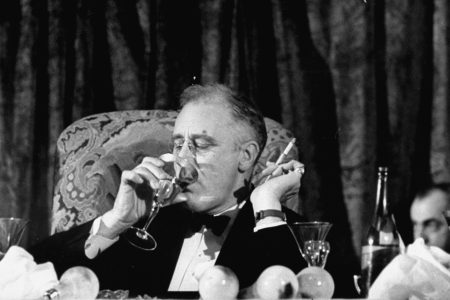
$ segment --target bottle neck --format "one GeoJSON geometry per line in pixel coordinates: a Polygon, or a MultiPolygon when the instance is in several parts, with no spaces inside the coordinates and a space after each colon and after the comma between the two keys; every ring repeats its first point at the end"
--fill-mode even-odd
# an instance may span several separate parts
{"type": "Polygon", "coordinates": [[[386,183],[387,185],[386,177],[382,177],[384,178],[379,178],[377,190],[376,206],[375,213],[376,216],[385,216],[390,214],[390,208],[387,199],[387,188],[386,183]]]}
{"type": "Polygon", "coordinates": [[[376,204],[375,208],[373,221],[376,223],[381,218],[387,217],[391,215],[390,207],[388,202],[387,191],[387,182],[388,172],[386,167],[380,167],[378,171],[377,191],[376,198],[376,204]]]}
{"type": "Polygon", "coordinates": [[[368,238],[371,238],[366,242],[370,245],[397,246],[400,244],[399,239],[401,239],[397,231],[394,217],[390,209],[387,193],[387,176],[388,172],[386,167],[380,167],[378,171],[377,193],[375,210],[373,219],[372,220],[372,225],[369,229],[368,238]]]}

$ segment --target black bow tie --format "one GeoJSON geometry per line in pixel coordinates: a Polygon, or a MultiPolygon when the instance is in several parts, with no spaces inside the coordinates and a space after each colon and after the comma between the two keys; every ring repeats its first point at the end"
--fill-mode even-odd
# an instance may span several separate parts
{"type": "Polygon", "coordinates": [[[212,231],[216,236],[220,236],[224,231],[228,224],[230,217],[224,215],[214,216],[211,215],[194,213],[191,220],[191,228],[194,232],[198,231],[204,226],[212,231]]]}

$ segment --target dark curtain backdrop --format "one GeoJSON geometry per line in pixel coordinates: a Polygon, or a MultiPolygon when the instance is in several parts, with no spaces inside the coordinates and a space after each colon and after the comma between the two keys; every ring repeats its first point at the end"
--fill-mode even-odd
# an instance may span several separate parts
{"type": "Polygon", "coordinates": [[[450,181],[449,27],[450,14],[447,0],[408,0],[396,1],[374,0],[246,0],[179,0],[1,0],[0,8],[0,215],[29,218],[28,244],[48,235],[53,183],[55,143],[60,132],[74,120],[93,113],[130,109],[176,109],[179,93],[195,79],[202,83],[218,81],[228,84],[246,94],[258,104],[265,115],[281,122],[297,136],[301,160],[306,167],[298,210],[310,219],[328,220],[334,223],[333,231],[339,238],[339,247],[331,250],[357,262],[362,234],[366,231],[374,207],[377,165],[386,164],[390,167],[389,195],[405,242],[411,242],[409,207],[415,189],[429,181],[450,181]]]}

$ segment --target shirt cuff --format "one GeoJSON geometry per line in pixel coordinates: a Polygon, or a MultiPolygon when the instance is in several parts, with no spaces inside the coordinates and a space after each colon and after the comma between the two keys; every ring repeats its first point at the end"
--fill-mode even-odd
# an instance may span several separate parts
{"type": "Polygon", "coordinates": [[[284,225],[288,224],[284,221],[280,220],[280,221],[271,222],[269,223],[261,224],[261,222],[258,222],[254,228],[254,232],[258,232],[258,231],[263,229],[270,228],[278,226],[284,225]]]}
{"type": "Polygon", "coordinates": [[[93,259],[99,255],[102,252],[108,248],[113,244],[119,240],[118,235],[116,238],[112,239],[107,238],[98,234],[99,229],[102,221],[102,217],[98,217],[98,218],[94,220],[91,230],[90,235],[85,243],[85,254],[89,259],[93,259]]]}

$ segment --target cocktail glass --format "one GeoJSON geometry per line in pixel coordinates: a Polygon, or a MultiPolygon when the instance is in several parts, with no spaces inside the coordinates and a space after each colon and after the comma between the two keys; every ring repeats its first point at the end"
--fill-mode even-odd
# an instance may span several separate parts
{"type": "Polygon", "coordinates": [[[314,266],[324,268],[330,249],[330,244],[325,240],[328,233],[332,226],[332,224],[327,222],[311,221],[313,222],[297,222],[290,225],[291,230],[296,238],[301,254],[306,261],[309,267],[314,266]]]}
{"type": "Polygon", "coordinates": [[[18,218],[11,217],[9,218],[0,218],[0,258],[1,260],[9,248],[13,245],[19,245],[21,241],[24,232],[28,223],[26,219],[18,218]]]}

